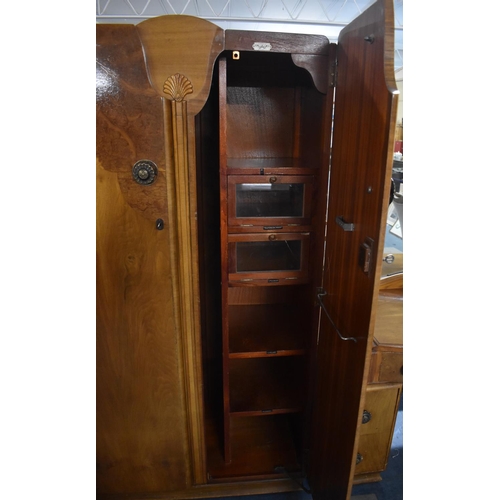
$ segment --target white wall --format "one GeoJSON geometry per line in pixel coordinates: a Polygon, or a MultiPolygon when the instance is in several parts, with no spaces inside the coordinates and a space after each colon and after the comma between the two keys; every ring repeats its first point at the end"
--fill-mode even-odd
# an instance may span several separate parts
{"type": "MultiPolygon", "coordinates": [[[[125,0],[96,0],[96,20],[100,23],[137,23],[148,18],[168,14],[185,14],[204,18],[225,29],[237,29],[317,34],[327,36],[331,42],[336,42],[341,29],[372,4],[376,0],[125,0]]],[[[402,67],[403,33],[403,0],[394,0],[395,12],[395,69],[402,67]]]]}

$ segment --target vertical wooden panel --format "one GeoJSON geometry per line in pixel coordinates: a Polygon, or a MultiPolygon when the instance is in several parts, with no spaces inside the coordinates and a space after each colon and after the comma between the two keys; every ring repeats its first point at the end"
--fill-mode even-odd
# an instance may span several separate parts
{"type": "Polygon", "coordinates": [[[179,334],[174,321],[172,270],[170,251],[171,230],[168,226],[162,101],[150,87],[145,69],[140,42],[132,26],[99,25],[97,35],[98,82],[97,103],[97,332],[96,347],[97,365],[96,382],[97,404],[97,494],[121,494],[162,492],[185,489],[189,484],[188,438],[185,423],[186,417],[179,351],[179,334]],[[141,186],[134,181],[131,173],[133,164],[140,159],[150,159],[158,165],[158,179],[151,186],[141,186]],[[155,220],[161,217],[166,223],[162,232],[156,229],[155,220]]]}
{"type": "Polygon", "coordinates": [[[314,417],[311,483],[315,499],[342,500],[349,498],[354,470],[361,399],[366,382],[373,329],[374,302],[380,273],[383,239],[389,194],[390,169],[392,158],[397,93],[391,63],[393,55],[393,10],[391,1],[379,0],[341,32],[337,51],[338,70],[335,109],[331,184],[324,287],[327,294],[323,299],[330,316],[344,337],[355,337],[357,342],[341,340],[327,317],[323,313],[318,350],[319,373],[314,417]],[[373,240],[371,272],[366,275],[359,263],[360,248],[367,238],[373,240]],[[344,231],[336,222],[336,216],[341,216],[348,222],[354,224],[354,231],[344,231]]]}
{"type": "Polygon", "coordinates": [[[156,91],[164,100],[164,136],[169,181],[167,185],[169,200],[169,222],[172,226],[171,243],[171,256],[174,269],[174,303],[177,325],[180,331],[183,378],[185,391],[190,457],[190,469],[193,484],[202,484],[206,482],[205,448],[203,423],[202,356],[200,325],[199,272],[197,227],[196,144],[195,115],[201,111],[209,95],[215,59],[223,47],[223,30],[208,21],[190,16],[162,16],[144,21],[137,26],[143,47],[149,80],[156,91]]]}
{"type": "Polygon", "coordinates": [[[186,484],[186,455],[187,449],[182,395],[180,381],[177,331],[174,327],[168,247],[168,230],[156,231],[154,224],[143,218],[125,202],[114,174],[106,171],[98,166],[97,228],[97,491],[104,493],[162,491],[183,488],[186,484]]]}
{"type": "Polygon", "coordinates": [[[101,168],[99,175],[105,180],[98,183],[98,217],[100,224],[99,240],[112,243],[99,249],[103,264],[98,271],[98,288],[112,290],[99,307],[98,355],[119,356],[122,369],[118,374],[105,363],[98,369],[98,442],[102,444],[99,462],[100,471],[99,491],[103,493],[163,492],[182,489],[206,481],[204,449],[197,248],[196,201],[195,115],[202,107],[208,95],[214,61],[223,44],[223,30],[208,22],[188,16],[162,16],[134,26],[98,25],[97,153],[101,168]],[[140,159],[150,159],[158,165],[158,178],[152,185],[141,186],[132,179],[131,168],[140,159]],[[121,277],[122,261],[130,258],[135,261],[134,303],[126,300],[132,289],[128,275],[121,277]],[[154,229],[157,218],[163,219],[165,227],[161,232],[154,229]],[[139,407],[145,419],[141,422],[130,409],[139,407]],[[106,405],[110,395],[116,406],[116,414],[106,405]]]}
{"type": "Polygon", "coordinates": [[[165,141],[169,151],[167,156],[169,211],[169,224],[172,229],[170,247],[172,262],[174,266],[172,276],[174,286],[173,291],[176,324],[181,338],[180,347],[187,412],[188,435],[190,446],[190,467],[193,483],[204,483],[206,478],[205,465],[205,447],[203,425],[203,417],[202,364],[200,339],[199,280],[196,225],[196,171],[190,170],[190,165],[195,165],[194,150],[195,152],[194,138],[188,134],[188,130],[194,131],[194,118],[187,115],[187,103],[164,100],[165,130],[165,141]]]}

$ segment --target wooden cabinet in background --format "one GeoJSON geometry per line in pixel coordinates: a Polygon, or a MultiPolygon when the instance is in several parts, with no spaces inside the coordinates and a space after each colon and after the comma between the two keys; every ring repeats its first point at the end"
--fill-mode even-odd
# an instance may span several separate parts
{"type": "Polygon", "coordinates": [[[393,8],[390,0],[380,0],[344,29],[335,45],[323,36],[226,30],[191,16],[164,16],[131,25],[97,25],[97,490],[99,498],[197,498],[290,491],[309,485],[315,500],[345,500],[349,497],[365,430],[361,423],[372,353],[375,312],[389,196],[397,96],[393,67],[393,8]]]}
{"type": "Polygon", "coordinates": [[[390,449],[401,391],[401,385],[372,384],[368,386],[364,406],[364,418],[367,422],[362,422],[358,447],[358,460],[355,479],[356,483],[380,480],[380,473],[386,469],[390,449]]]}
{"type": "Polygon", "coordinates": [[[362,424],[359,429],[360,435],[358,450],[358,461],[355,471],[355,483],[375,481],[382,480],[380,475],[386,468],[394,432],[402,390],[403,376],[403,278],[402,273],[382,279],[377,304],[377,312],[369,374],[363,413],[362,424]]]}

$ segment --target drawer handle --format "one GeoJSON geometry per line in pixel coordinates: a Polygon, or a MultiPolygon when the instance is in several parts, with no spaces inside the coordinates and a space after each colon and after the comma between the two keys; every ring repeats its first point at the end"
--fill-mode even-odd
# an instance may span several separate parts
{"type": "Polygon", "coordinates": [[[394,262],[395,258],[393,254],[389,254],[385,256],[387,257],[382,258],[384,259],[382,260],[388,264],[392,264],[394,262]]]}
{"type": "Polygon", "coordinates": [[[359,453],[357,453],[356,461],[356,465],[357,465],[363,461],[363,456],[359,453]]]}
{"type": "Polygon", "coordinates": [[[366,424],[366,423],[370,422],[370,421],[372,417],[370,412],[364,409],[362,419],[362,424],[366,424]]]}
{"type": "Polygon", "coordinates": [[[276,239],[276,235],[272,234],[270,234],[268,239],[271,241],[275,241],[276,239]]]}
{"type": "Polygon", "coordinates": [[[277,177],[273,176],[269,178],[269,182],[271,183],[275,183],[277,181],[277,177]]]}

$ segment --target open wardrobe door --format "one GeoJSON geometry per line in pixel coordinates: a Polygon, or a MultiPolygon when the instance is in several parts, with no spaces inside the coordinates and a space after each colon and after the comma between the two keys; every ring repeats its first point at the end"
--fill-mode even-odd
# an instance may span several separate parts
{"type": "Polygon", "coordinates": [[[338,42],[332,160],[323,282],[317,290],[317,302],[320,309],[320,323],[318,332],[314,403],[311,425],[311,444],[308,476],[314,500],[344,500],[350,497],[357,454],[357,431],[360,421],[373,334],[374,309],[380,276],[385,230],[385,220],[389,201],[390,181],[398,91],[394,80],[394,17],[392,0],[379,0],[341,31],[338,42]]]}

